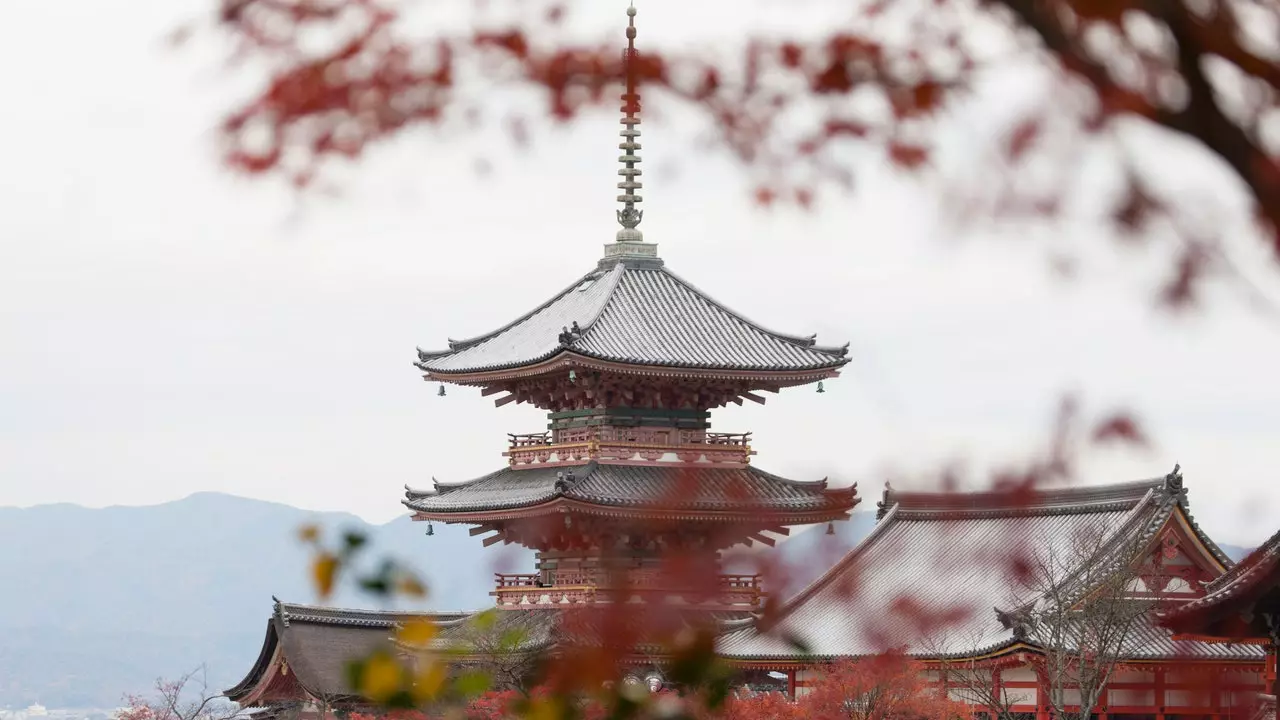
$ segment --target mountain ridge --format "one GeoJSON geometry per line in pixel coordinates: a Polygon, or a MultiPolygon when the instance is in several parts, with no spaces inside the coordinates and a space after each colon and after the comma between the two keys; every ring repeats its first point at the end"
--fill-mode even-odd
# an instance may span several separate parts
{"type": "MultiPolygon", "coordinates": [[[[363,532],[370,538],[365,555],[370,562],[391,555],[420,571],[430,591],[426,602],[400,608],[449,611],[481,609],[491,605],[492,572],[532,567],[532,552],[512,546],[487,548],[462,525],[434,524],[432,536],[406,515],[375,525],[347,512],[305,510],[283,503],[205,491],[155,505],[90,508],[70,503],[0,508],[0,547],[23,549],[0,554],[0,708],[17,708],[40,702],[48,707],[108,708],[117,706],[125,693],[146,692],[157,677],[175,677],[204,665],[211,688],[220,689],[238,682],[257,657],[274,596],[290,602],[317,603],[310,585],[308,548],[297,537],[301,525],[316,524],[331,544],[348,528],[363,532]]],[[[824,526],[798,529],[778,547],[780,564],[790,572],[781,595],[788,596],[810,583],[865,537],[875,523],[873,511],[857,511],[826,534],[824,526]]],[[[345,583],[323,604],[350,607],[373,607],[369,597],[356,593],[345,583]]],[[[1234,559],[1243,555],[1244,548],[1222,546],[1234,559]]]]}

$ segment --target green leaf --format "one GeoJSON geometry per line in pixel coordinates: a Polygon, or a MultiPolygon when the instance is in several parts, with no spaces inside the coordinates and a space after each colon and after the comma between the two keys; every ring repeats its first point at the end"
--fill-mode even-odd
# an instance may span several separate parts
{"type": "Polygon", "coordinates": [[[367,536],[360,531],[348,530],[344,533],[343,540],[346,551],[351,552],[359,549],[365,545],[367,541],[367,536]]]}
{"type": "Polygon", "coordinates": [[[474,616],[471,621],[473,625],[477,630],[486,631],[494,627],[497,620],[497,611],[493,609],[488,609],[474,616]]]}
{"type": "Polygon", "coordinates": [[[487,691],[491,685],[491,680],[487,673],[479,671],[472,671],[460,675],[455,682],[455,690],[464,697],[473,697],[481,695],[487,691]]]}
{"type": "Polygon", "coordinates": [[[377,576],[373,576],[363,578],[359,581],[360,587],[367,592],[374,595],[384,596],[390,594],[390,584],[385,578],[377,576]]]}
{"type": "Polygon", "coordinates": [[[527,634],[523,629],[517,628],[505,630],[500,637],[499,644],[500,649],[506,651],[516,650],[524,643],[527,638],[527,634]]]}

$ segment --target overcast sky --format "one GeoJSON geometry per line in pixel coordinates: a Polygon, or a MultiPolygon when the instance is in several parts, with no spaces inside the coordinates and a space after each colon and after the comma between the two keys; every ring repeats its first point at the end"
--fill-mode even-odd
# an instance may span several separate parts
{"type": "MultiPolygon", "coordinates": [[[[167,51],[161,36],[213,0],[56,3],[12,0],[0,29],[0,87],[5,88],[0,158],[0,504],[152,504],[207,490],[355,513],[379,522],[399,514],[402,486],[466,479],[501,467],[506,433],[538,431],[545,422],[536,409],[494,406],[474,390],[453,388],[441,399],[412,366],[414,351],[492,330],[535,306],[593,266],[613,232],[617,120],[609,117],[536,133],[532,149],[521,153],[483,133],[460,142],[418,132],[375,153],[354,173],[342,174],[342,197],[297,199],[276,185],[232,177],[218,166],[211,129],[232,94],[211,51],[167,51]],[[472,171],[477,155],[490,160],[495,171],[484,178],[472,171]]],[[[724,156],[692,153],[700,127],[676,114],[645,126],[645,233],[674,271],[766,327],[851,345],[852,363],[822,394],[802,388],[712,416],[719,431],[755,431],[758,466],[794,478],[859,482],[869,507],[888,472],[922,473],[960,459],[977,469],[1022,456],[1045,436],[1058,396],[1079,390],[1088,410],[1131,407],[1145,419],[1157,446],[1146,452],[1096,454],[1086,466],[1086,482],[1107,483],[1157,476],[1182,463],[1198,520],[1223,542],[1254,543],[1276,529],[1280,416],[1280,321],[1251,309],[1240,291],[1220,287],[1205,310],[1176,318],[1152,307],[1155,266],[1140,250],[1114,251],[1098,227],[1064,227],[1053,242],[1107,250],[1084,253],[1079,279],[1065,283],[1050,270],[1045,243],[980,229],[958,236],[934,211],[930,193],[868,163],[853,197],[833,197],[814,214],[754,209],[741,169],[724,156]]],[[[744,20],[741,2],[676,3],[655,0],[642,6],[641,39],[671,43],[758,23],[798,22],[799,15],[771,2],[744,20]]],[[[1169,176],[1193,189],[1196,201],[1242,207],[1223,170],[1171,147],[1169,176]]],[[[595,3],[586,23],[598,33],[622,23],[623,4],[595,3]]],[[[1275,299],[1280,269],[1253,272],[1263,293],[1275,299]]],[[[1240,235],[1242,212],[1223,231],[1240,235]]]]}

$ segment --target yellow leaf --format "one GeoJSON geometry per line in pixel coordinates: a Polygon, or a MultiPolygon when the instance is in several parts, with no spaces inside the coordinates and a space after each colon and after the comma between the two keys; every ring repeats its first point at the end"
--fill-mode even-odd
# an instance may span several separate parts
{"type": "Polygon", "coordinates": [[[361,674],[360,691],[362,695],[376,702],[383,702],[395,695],[401,688],[402,668],[394,658],[384,653],[379,653],[370,657],[365,663],[361,674]]]}
{"type": "Polygon", "coordinates": [[[298,535],[301,541],[308,543],[315,543],[319,538],[319,534],[320,534],[318,526],[314,524],[305,524],[299,528],[298,535]]]}
{"type": "Polygon", "coordinates": [[[528,720],[559,720],[562,716],[559,705],[553,697],[541,697],[533,700],[527,715],[528,720]]]}
{"type": "Polygon", "coordinates": [[[312,572],[313,582],[321,599],[325,599],[331,594],[338,566],[338,559],[328,552],[322,552],[317,555],[313,561],[312,572]]]}
{"type": "Polygon", "coordinates": [[[443,664],[433,662],[428,664],[416,674],[412,690],[412,695],[417,703],[422,704],[434,699],[438,694],[443,685],[446,678],[446,670],[443,664]]]}
{"type": "Polygon", "coordinates": [[[435,624],[422,620],[414,620],[402,625],[397,634],[397,639],[402,643],[417,648],[425,648],[438,632],[435,624]]]}
{"type": "Polygon", "coordinates": [[[405,573],[399,579],[397,583],[397,591],[404,595],[416,598],[424,598],[426,595],[426,588],[418,578],[411,574],[405,573]]]}

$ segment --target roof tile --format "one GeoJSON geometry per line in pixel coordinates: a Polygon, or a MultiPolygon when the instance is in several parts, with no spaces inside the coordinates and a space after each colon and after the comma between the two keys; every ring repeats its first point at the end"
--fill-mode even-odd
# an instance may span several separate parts
{"type": "Polygon", "coordinates": [[[419,367],[427,372],[447,375],[506,369],[540,363],[565,350],[601,360],[631,364],[708,369],[787,371],[833,368],[847,363],[845,348],[818,348],[811,339],[770,332],[719,303],[661,266],[617,264],[610,268],[593,271],[532,312],[492,333],[465,341],[451,342],[449,351],[419,353],[419,367]],[[577,323],[582,333],[562,344],[561,332],[577,323]]]}

